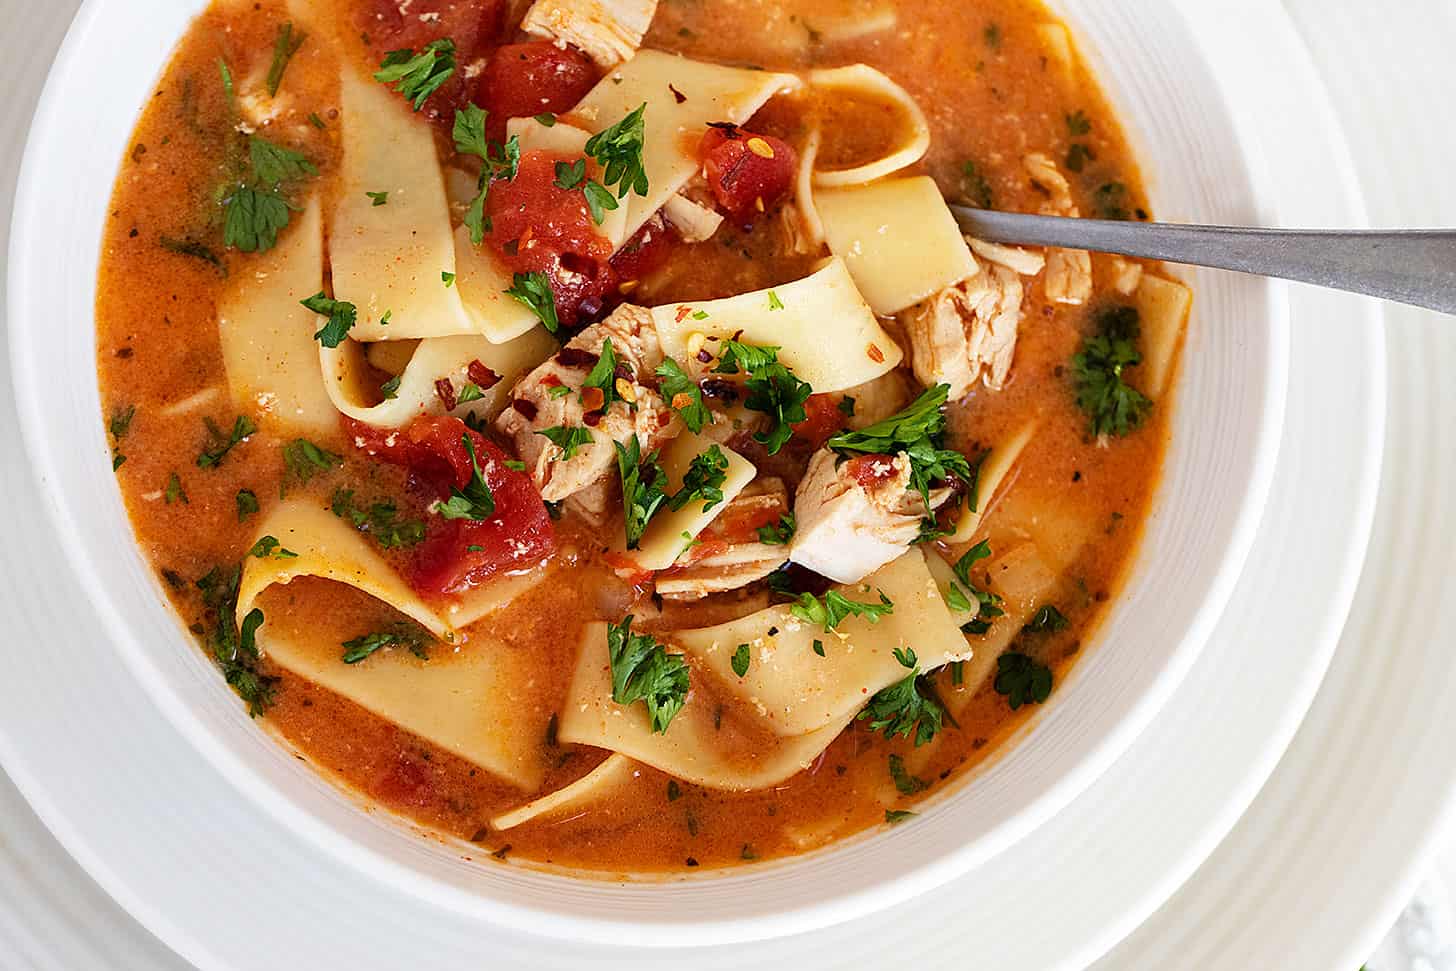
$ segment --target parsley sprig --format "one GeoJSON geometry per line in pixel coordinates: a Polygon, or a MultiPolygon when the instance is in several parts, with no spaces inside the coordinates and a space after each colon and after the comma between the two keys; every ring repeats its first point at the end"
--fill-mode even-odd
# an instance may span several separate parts
{"type": "Polygon", "coordinates": [[[664,646],[649,635],[633,634],[631,628],[634,617],[628,616],[620,624],[608,625],[607,638],[613,689],[612,698],[619,705],[630,705],[640,701],[646,706],[654,733],[665,734],[671,722],[683,706],[690,684],[690,671],[681,654],[669,654],[664,646]]]}
{"type": "Polygon", "coordinates": [[[702,511],[707,512],[725,500],[722,488],[726,481],[729,462],[719,445],[714,444],[693,459],[683,478],[682,488],[671,498],[670,508],[677,511],[694,501],[704,502],[702,511]]]}
{"type": "Polygon", "coordinates": [[[302,45],[307,36],[301,31],[295,32],[292,22],[285,22],[279,26],[274,48],[272,62],[266,78],[266,86],[271,98],[276,96],[282,82],[283,77],[290,60],[302,45]]]}
{"type": "Polygon", "coordinates": [[[1099,319],[1099,333],[1084,340],[1081,351],[1072,358],[1072,369],[1077,405],[1089,418],[1088,431],[1094,436],[1122,437],[1141,426],[1153,406],[1151,401],[1123,380],[1124,370],[1142,363],[1142,355],[1136,345],[1141,332],[1136,308],[1120,307],[1102,314],[1099,319]]]}
{"type": "Polygon", "coordinates": [[[798,378],[778,360],[779,347],[750,345],[734,340],[724,341],[714,373],[747,375],[745,407],[768,415],[772,420],[771,428],[764,432],[756,433],[754,437],[770,455],[777,454],[793,435],[793,425],[807,420],[805,404],[813,394],[812,386],[798,378]]]}
{"type": "Polygon", "coordinates": [[[255,717],[264,713],[274,699],[278,679],[260,674],[261,654],[256,645],[256,632],[265,620],[262,610],[255,608],[250,610],[239,626],[236,614],[242,568],[236,565],[230,568],[217,566],[195,582],[213,627],[205,636],[206,643],[223,672],[226,681],[248,705],[250,716],[255,717]]]}
{"type": "Polygon", "coordinates": [[[415,111],[419,111],[426,99],[448,81],[455,71],[455,44],[448,37],[427,43],[418,55],[411,49],[401,49],[387,52],[377,72],[372,76],[379,82],[394,85],[396,90],[411,102],[415,111]]]}
{"type": "Polygon", "coordinates": [[[994,683],[995,690],[1006,697],[1013,712],[1026,704],[1042,704],[1049,698],[1053,685],[1053,675],[1049,668],[1021,652],[1006,652],[998,657],[998,673],[994,683]]]}
{"type": "Polygon", "coordinates": [[[809,624],[822,626],[826,633],[835,631],[841,622],[850,616],[862,617],[875,624],[884,616],[893,613],[894,606],[891,600],[878,590],[880,603],[855,601],[834,590],[830,590],[821,599],[808,592],[800,593],[798,601],[791,608],[791,615],[809,624]]]}
{"type": "Polygon", "coordinates": [[[354,489],[337,488],[331,497],[330,508],[333,514],[349,522],[359,531],[371,536],[382,549],[389,549],[413,547],[424,540],[426,533],[425,522],[400,518],[396,504],[385,499],[375,502],[366,507],[356,503],[354,489]]]}
{"type": "Polygon", "coordinates": [[[349,332],[357,323],[357,308],[353,303],[330,298],[321,290],[316,294],[300,301],[305,308],[328,319],[313,336],[325,348],[336,348],[345,340],[349,332]]]}
{"type": "Polygon", "coordinates": [[[857,716],[857,720],[869,720],[871,731],[882,732],[888,740],[901,736],[913,739],[916,747],[930,742],[941,729],[945,714],[939,703],[922,689],[920,672],[913,651],[900,658],[901,664],[912,669],[910,674],[874,695],[863,711],[857,716]]]}
{"type": "Polygon", "coordinates": [[[204,424],[208,434],[208,446],[197,456],[196,465],[200,468],[212,468],[220,466],[231,450],[257,431],[255,423],[247,415],[238,415],[229,433],[225,433],[211,418],[204,418],[204,424]]]}
{"type": "Polygon", "coordinates": [[[453,488],[449,499],[435,504],[432,510],[446,520],[465,519],[482,522],[495,514],[495,504],[492,492],[483,475],[470,434],[465,434],[460,437],[471,462],[472,473],[469,481],[463,489],[453,488]]]}
{"type": "Polygon", "coordinates": [[[463,222],[470,232],[472,242],[476,245],[482,244],[485,233],[491,230],[491,221],[484,210],[491,185],[496,181],[512,181],[518,173],[521,155],[518,136],[512,136],[503,144],[487,140],[484,127],[489,113],[475,105],[467,105],[455,113],[452,134],[457,152],[478,157],[482,163],[476,194],[467,209],[463,222]]]}
{"type": "Polygon", "coordinates": [[[680,416],[690,432],[697,433],[713,422],[713,417],[705,402],[701,389],[674,359],[668,358],[654,371],[659,380],[659,389],[663,397],[680,416]]]}
{"type": "Polygon", "coordinates": [[[759,542],[768,545],[788,545],[795,535],[797,528],[797,521],[793,513],[789,512],[782,515],[778,522],[759,527],[757,531],[759,542]]]}
{"type": "Polygon", "coordinates": [[[283,189],[284,184],[317,175],[319,171],[305,155],[273,144],[256,135],[249,137],[249,154],[252,171],[251,179],[237,186],[221,203],[225,206],[224,245],[246,252],[263,252],[274,248],[279,233],[289,224],[291,212],[298,208],[289,201],[283,189]]]}
{"type": "Polygon", "coordinates": [[[515,273],[513,279],[513,286],[504,292],[531,310],[550,333],[556,333],[560,326],[554,300],[554,294],[549,280],[543,272],[532,272],[527,274],[515,273]]]}
{"type": "Polygon", "coordinates": [[[988,541],[983,541],[974,546],[952,566],[958,583],[952,585],[946,596],[947,605],[952,609],[961,612],[976,611],[976,617],[961,627],[964,633],[978,635],[987,634],[994,619],[1004,615],[1003,598],[978,586],[971,579],[971,569],[976,563],[992,556],[988,541]]]}
{"type": "Polygon", "coordinates": [[[603,401],[597,410],[606,411],[614,401],[621,400],[616,388],[618,357],[610,338],[605,338],[597,361],[583,382],[580,399],[585,402],[585,388],[596,388],[602,392],[603,401]]]}
{"type": "Polygon", "coordinates": [[[643,151],[645,136],[645,102],[619,122],[592,137],[586,144],[585,151],[604,168],[602,183],[608,190],[616,185],[618,198],[624,198],[631,192],[646,197],[649,187],[648,179],[643,164],[643,151]]]}
{"type": "Polygon", "coordinates": [[[413,624],[398,622],[383,630],[369,633],[342,643],[344,650],[342,660],[347,664],[356,664],[385,648],[404,647],[421,660],[429,660],[428,646],[433,640],[424,630],[413,624]]]}
{"type": "Polygon", "coordinates": [[[637,549],[648,524],[668,499],[666,492],[667,478],[657,461],[659,453],[653,452],[643,458],[639,439],[634,435],[626,445],[614,442],[622,487],[625,519],[624,526],[628,549],[637,549]]]}
{"type": "Polygon", "coordinates": [[[552,442],[561,451],[556,461],[570,461],[582,447],[593,444],[594,438],[590,430],[581,426],[560,425],[535,432],[552,442]]]}

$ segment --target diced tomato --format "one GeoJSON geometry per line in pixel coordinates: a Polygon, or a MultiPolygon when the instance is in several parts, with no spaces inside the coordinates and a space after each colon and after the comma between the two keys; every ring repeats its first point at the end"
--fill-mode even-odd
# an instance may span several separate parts
{"type": "Polygon", "coordinates": [[[371,48],[371,56],[375,65],[391,50],[409,49],[419,52],[427,43],[448,37],[455,45],[456,70],[445,84],[426,101],[424,113],[448,127],[453,121],[454,110],[468,102],[469,89],[465,68],[473,62],[489,55],[504,26],[506,0],[414,0],[409,4],[402,4],[397,0],[352,0],[356,26],[371,48]]]}
{"type": "Polygon", "coordinates": [[[798,163],[796,151],[784,141],[774,136],[759,135],[736,126],[723,124],[712,126],[700,141],[699,154],[708,184],[721,207],[740,224],[749,224],[785,195],[793,183],[798,163]]]}
{"type": "Polygon", "coordinates": [[[829,394],[818,394],[810,397],[805,404],[806,420],[792,426],[795,438],[816,450],[844,427],[845,415],[839,410],[837,397],[829,394]]]}
{"type": "Polygon", "coordinates": [[[575,161],[566,156],[539,151],[523,154],[515,179],[493,184],[487,201],[492,228],[488,238],[493,248],[513,271],[521,273],[543,272],[551,283],[559,319],[566,328],[598,316],[617,285],[617,277],[610,264],[613,249],[592,218],[581,189],[562,189],[556,182],[555,163],[575,161]]]}
{"type": "Polygon", "coordinates": [[[549,514],[530,475],[506,467],[510,455],[456,418],[425,416],[403,429],[387,433],[347,418],[345,423],[356,445],[373,457],[408,468],[415,486],[432,499],[447,500],[453,489],[466,487],[474,472],[463,439],[468,436],[495,504],[495,514],[483,521],[430,518],[426,539],[414,552],[408,579],[422,593],[435,596],[460,593],[506,571],[531,567],[555,552],[555,538],[549,514]]]}
{"type": "Polygon", "coordinates": [[[611,260],[611,265],[621,281],[622,290],[630,290],[630,286],[666,263],[677,241],[676,233],[659,214],[655,214],[633,237],[626,242],[611,260]]]}
{"type": "Polygon", "coordinates": [[[474,101],[489,112],[492,137],[502,138],[507,120],[517,117],[531,117],[545,113],[557,114],[571,110],[599,81],[599,72],[594,62],[584,53],[573,47],[559,47],[553,42],[543,40],[501,46],[493,53],[477,81],[474,101]]]}

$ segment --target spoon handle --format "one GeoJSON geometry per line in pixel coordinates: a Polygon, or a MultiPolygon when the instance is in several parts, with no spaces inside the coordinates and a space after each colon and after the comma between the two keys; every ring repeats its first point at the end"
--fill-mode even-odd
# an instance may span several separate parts
{"type": "Polygon", "coordinates": [[[1093,220],[999,212],[950,206],[963,232],[989,242],[1073,248],[1270,276],[1388,299],[1456,315],[1456,230],[1393,231],[1298,231],[1093,220]]]}

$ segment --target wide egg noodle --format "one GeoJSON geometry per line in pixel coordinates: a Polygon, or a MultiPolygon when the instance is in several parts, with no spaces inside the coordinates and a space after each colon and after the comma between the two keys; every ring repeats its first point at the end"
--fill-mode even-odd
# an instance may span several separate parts
{"type": "Polygon", "coordinates": [[[631,781],[637,771],[637,763],[621,754],[613,754],[586,775],[572,783],[523,805],[491,818],[490,825],[493,830],[502,831],[516,827],[536,819],[556,817],[592,804],[600,804],[615,791],[631,781]]]}
{"type": "Polygon", "coordinates": [[[316,332],[318,318],[299,303],[319,291],[323,278],[321,205],[316,197],[309,200],[302,214],[281,234],[277,246],[260,256],[248,272],[232,274],[218,304],[218,329],[222,353],[232,397],[240,409],[261,414],[264,424],[278,424],[288,433],[329,436],[337,426],[337,417],[318,370],[316,332]]]}
{"type": "Polygon", "coordinates": [[[872,185],[817,191],[814,197],[830,250],[844,261],[864,298],[878,315],[891,316],[979,273],[978,266],[935,182],[927,176],[883,180],[872,185]]]}
{"type": "Polygon", "coordinates": [[[356,587],[419,623],[441,640],[429,649],[427,661],[399,649],[383,650],[356,664],[344,664],[342,645],[313,638],[298,640],[276,635],[265,621],[258,634],[260,648],[277,665],[344,697],[388,721],[472,763],[528,792],[539,787],[545,770],[543,744],[549,715],[522,690],[532,679],[531,664],[522,653],[477,634],[464,640],[391,569],[358,531],[311,501],[290,499],[274,509],[260,527],[259,536],[274,536],[294,557],[246,558],[239,591],[238,616],[245,617],[266,589],[309,575],[356,587]]]}
{"type": "Polygon", "coordinates": [[[643,50],[608,74],[564,119],[568,122],[598,133],[616,124],[645,103],[642,163],[649,183],[646,197],[631,193],[621,201],[625,211],[624,238],[630,237],[696,174],[700,165],[697,150],[698,139],[712,122],[746,123],[772,96],[798,89],[802,83],[796,75],[742,69],[706,63],[654,50],[643,50]]]}
{"type": "Polygon", "coordinates": [[[894,106],[901,113],[900,142],[880,158],[850,168],[814,171],[815,187],[832,188],[865,184],[892,174],[920,161],[929,149],[931,137],[928,121],[918,104],[906,90],[879,70],[861,63],[835,68],[813,70],[809,76],[809,84],[816,90],[836,92],[837,96],[859,97],[866,101],[886,103],[894,106]]]}
{"type": "Polygon", "coordinates": [[[818,393],[843,391],[869,382],[895,369],[904,358],[899,345],[886,333],[857,288],[843,260],[835,258],[809,277],[773,288],[710,301],[687,301],[651,309],[664,353],[679,360],[686,359],[688,338],[695,333],[758,345],[779,347],[778,359],[818,393]]]}

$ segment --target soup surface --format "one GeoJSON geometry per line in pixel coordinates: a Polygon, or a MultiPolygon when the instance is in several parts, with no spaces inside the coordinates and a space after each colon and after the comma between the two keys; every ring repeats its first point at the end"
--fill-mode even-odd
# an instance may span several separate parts
{"type": "Polygon", "coordinates": [[[1089,639],[1133,556],[1158,476],[1189,293],[1154,265],[1077,252],[1010,249],[960,237],[945,202],[1066,216],[1149,219],[1136,161],[1065,28],[1035,0],[353,0],[217,2],[197,19],[159,79],[117,178],[98,286],[98,365],[116,477],[161,587],[246,707],[289,748],[368,803],[406,816],[431,835],[476,843],[464,855],[614,876],[742,866],[808,851],[877,825],[912,825],[916,806],[986,759],[1044,702],[1089,639]]]}

